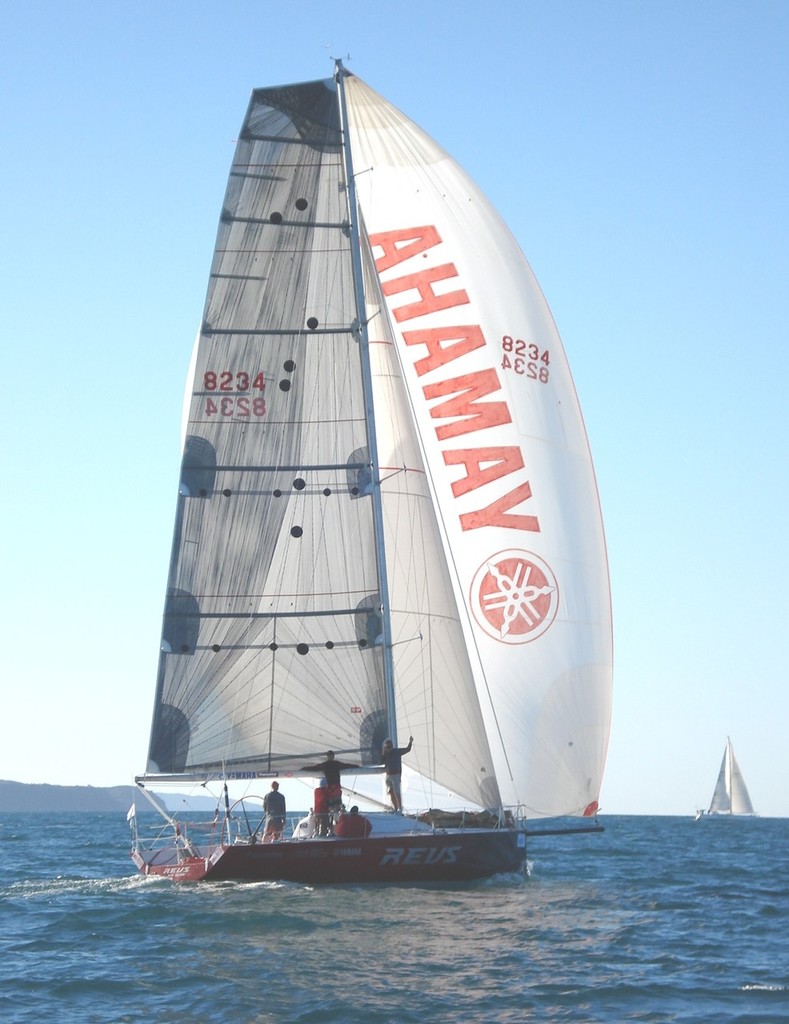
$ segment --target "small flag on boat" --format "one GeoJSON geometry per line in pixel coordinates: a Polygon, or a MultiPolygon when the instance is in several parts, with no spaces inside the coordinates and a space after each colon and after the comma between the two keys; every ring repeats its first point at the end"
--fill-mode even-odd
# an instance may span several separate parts
{"type": "Polygon", "coordinates": [[[133,802],[127,814],[127,821],[130,821],[136,817],[136,806],[133,802]]]}

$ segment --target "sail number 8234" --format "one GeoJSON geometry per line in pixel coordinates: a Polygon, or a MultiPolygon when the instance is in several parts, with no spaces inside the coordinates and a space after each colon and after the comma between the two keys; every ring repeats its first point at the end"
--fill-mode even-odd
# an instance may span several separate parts
{"type": "Polygon", "coordinates": [[[226,417],[240,418],[264,416],[266,412],[266,402],[262,395],[265,388],[265,379],[262,372],[252,373],[245,371],[236,372],[207,370],[203,375],[203,394],[205,398],[205,415],[209,417],[215,415],[226,417]]]}
{"type": "Polygon", "coordinates": [[[548,383],[550,358],[548,349],[540,350],[538,345],[505,334],[502,338],[502,369],[511,371],[542,383],[548,383]]]}

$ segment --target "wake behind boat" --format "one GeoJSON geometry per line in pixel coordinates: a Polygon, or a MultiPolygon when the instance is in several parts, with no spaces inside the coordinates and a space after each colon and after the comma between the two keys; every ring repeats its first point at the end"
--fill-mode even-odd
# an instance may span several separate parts
{"type": "Polygon", "coordinates": [[[453,880],[515,870],[525,862],[527,821],[555,816],[595,816],[605,760],[611,711],[611,616],[604,536],[591,457],[570,371],[549,310],[528,265],[504,223],[462,169],[426,134],[338,62],[334,79],[253,91],[230,173],[185,406],[185,438],[147,771],[136,779],[142,793],[174,784],[311,777],[328,748],[348,766],[342,776],[383,773],[383,740],[413,734],[407,767],[486,815],[482,820],[384,815],[367,838],[307,837],[292,829],[266,844],[228,797],[205,835],[166,814],[163,835],[149,841],[135,827],[132,856],[142,871],[174,878],[277,878],[311,881],[453,880]]]}

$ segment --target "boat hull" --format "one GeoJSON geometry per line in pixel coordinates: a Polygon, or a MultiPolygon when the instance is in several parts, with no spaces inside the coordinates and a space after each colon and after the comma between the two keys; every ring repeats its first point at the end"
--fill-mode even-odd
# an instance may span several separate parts
{"type": "Polygon", "coordinates": [[[134,850],[132,856],[142,873],[163,876],[174,881],[275,880],[316,884],[359,883],[450,882],[471,880],[522,870],[526,855],[525,833],[512,830],[480,830],[472,831],[377,837],[358,839],[333,837],[307,840],[286,840],[270,843],[223,845],[201,848],[198,856],[189,856],[173,847],[152,851],[134,850]]]}

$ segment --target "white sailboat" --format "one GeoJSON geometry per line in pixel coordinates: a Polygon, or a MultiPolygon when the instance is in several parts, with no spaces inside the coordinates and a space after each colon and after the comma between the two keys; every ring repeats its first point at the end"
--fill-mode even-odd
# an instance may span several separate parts
{"type": "MultiPolygon", "coordinates": [[[[754,816],[755,812],[743,776],[736,759],[730,738],[728,736],[721,765],[710,805],[706,815],[728,815],[754,816]]],[[[702,811],[697,813],[697,818],[705,815],[702,811]]]]}
{"type": "Polygon", "coordinates": [[[526,261],[503,221],[457,163],[417,126],[338,62],[333,79],[254,90],[237,145],[221,215],[202,325],[192,360],[185,412],[185,439],[147,771],[136,779],[142,793],[170,782],[225,782],[225,803],[207,835],[168,816],[160,839],[148,844],[134,831],[132,856],[142,871],[175,878],[286,878],[311,881],[390,881],[478,877],[522,866],[532,819],[596,815],[611,714],[612,632],[604,533],[591,457],[570,371],[551,314],[526,261]],[[406,766],[479,813],[449,817],[407,806],[405,815],[374,815],[370,838],[306,837],[303,827],[265,844],[249,814],[249,797],[231,806],[226,782],[308,776],[329,749],[343,762],[346,793],[362,776],[381,772],[383,740],[414,736],[406,766]]]}

